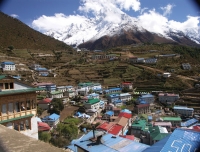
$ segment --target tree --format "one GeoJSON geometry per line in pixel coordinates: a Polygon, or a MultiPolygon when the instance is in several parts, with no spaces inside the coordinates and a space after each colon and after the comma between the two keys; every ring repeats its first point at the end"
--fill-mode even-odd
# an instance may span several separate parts
{"type": "Polygon", "coordinates": [[[64,108],[64,106],[62,100],[57,98],[54,98],[51,102],[49,112],[51,114],[55,113],[59,115],[60,114],[60,110],[61,112],[64,108]]]}
{"type": "Polygon", "coordinates": [[[14,46],[10,45],[12,46],[8,46],[9,50],[11,50],[11,52],[14,48],[14,46]]]}
{"type": "Polygon", "coordinates": [[[49,142],[51,138],[51,135],[47,132],[40,132],[38,133],[39,137],[39,140],[41,140],[45,142],[49,142]]]}

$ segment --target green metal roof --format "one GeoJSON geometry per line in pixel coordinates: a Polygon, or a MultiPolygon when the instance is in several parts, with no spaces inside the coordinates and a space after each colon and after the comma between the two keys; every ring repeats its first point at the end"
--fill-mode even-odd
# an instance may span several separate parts
{"type": "Polygon", "coordinates": [[[162,117],[163,121],[181,121],[183,120],[179,117],[162,117]]]}
{"type": "Polygon", "coordinates": [[[100,100],[96,98],[94,99],[90,99],[85,103],[94,104],[100,102],[100,100]]]}
{"type": "Polygon", "coordinates": [[[35,115],[34,114],[31,114],[27,115],[19,117],[14,118],[1,121],[0,120],[0,124],[7,123],[12,121],[19,120],[25,118],[31,117],[35,115]]]}
{"type": "Polygon", "coordinates": [[[7,76],[5,75],[0,75],[0,80],[5,78],[7,76]]]}
{"type": "Polygon", "coordinates": [[[79,83],[78,86],[90,86],[94,84],[91,82],[86,82],[84,83],[79,83]]]}
{"type": "Polygon", "coordinates": [[[132,123],[132,127],[138,127],[142,129],[140,130],[145,130],[149,128],[146,126],[147,122],[146,120],[140,119],[141,120],[136,120],[132,123]],[[146,129],[146,127],[147,127],[147,128],[146,129]]]}
{"type": "Polygon", "coordinates": [[[150,135],[151,136],[153,140],[157,140],[158,141],[164,138],[170,134],[168,133],[163,132],[161,127],[157,126],[153,126],[155,127],[149,127],[150,135]]]}
{"type": "Polygon", "coordinates": [[[54,91],[49,94],[55,95],[57,94],[61,94],[61,92],[60,91],[54,91]]]}
{"type": "Polygon", "coordinates": [[[1,90],[0,95],[7,95],[12,94],[25,93],[38,91],[45,90],[41,88],[29,88],[27,89],[22,89],[16,90],[2,91],[1,90]]]}

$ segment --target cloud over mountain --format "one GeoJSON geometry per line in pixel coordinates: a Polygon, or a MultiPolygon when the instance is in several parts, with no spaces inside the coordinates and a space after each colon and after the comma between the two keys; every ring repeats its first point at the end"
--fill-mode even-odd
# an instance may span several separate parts
{"type": "Polygon", "coordinates": [[[199,23],[200,19],[198,16],[190,16],[188,15],[186,20],[182,22],[171,20],[170,21],[168,17],[173,13],[174,4],[168,4],[159,8],[164,12],[162,13],[155,9],[141,8],[140,0],[84,0],[80,0],[81,3],[76,12],[79,12],[75,15],[70,15],[68,16],[62,13],[57,13],[53,16],[49,16],[43,15],[38,18],[32,22],[32,27],[67,43],[81,43],[83,38],[85,42],[95,37],[98,38],[109,33],[105,28],[116,31],[117,27],[119,29],[126,24],[130,27],[130,23],[136,24],[151,32],[163,35],[163,36],[168,37],[168,32],[173,32],[180,31],[189,36],[200,38],[199,28],[200,29],[199,23]],[[138,12],[138,16],[131,17],[126,14],[127,11],[133,11],[138,12]]]}

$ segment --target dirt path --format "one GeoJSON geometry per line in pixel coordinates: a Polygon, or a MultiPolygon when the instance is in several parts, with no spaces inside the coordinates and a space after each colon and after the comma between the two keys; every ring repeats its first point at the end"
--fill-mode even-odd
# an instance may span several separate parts
{"type": "Polygon", "coordinates": [[[79,107],[71,106],[66,106],[60,114],[60,121],[62,121],[67,117],[72,115],[73,113],[74,115],[74,111],[78,110],[79,107]]]}

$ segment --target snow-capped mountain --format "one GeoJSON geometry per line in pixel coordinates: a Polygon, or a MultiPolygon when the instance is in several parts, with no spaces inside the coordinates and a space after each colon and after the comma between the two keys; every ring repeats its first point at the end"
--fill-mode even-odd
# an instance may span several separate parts
{"type": "MultiPolygon", "coordinates": [[[[100,41],[104,39],[101,39],[106,37],[107,41],[109,36],[109,41],[113,40],[112,36],[120,40],[120,36],[124,36],[123,42],[124,41],[128,42],[124,44],[126,44],[146,42],[150,41],[153,42],[171,42],[184,43],[187,45],[200,45],[200,29],[187,29],[183,31],[172,28],[168,26],[163,26],[164,31],[160,32],[149,31],[143,27],[138,19],[130,16],[120,10],[115,10],[113,11],[108,9],[106,12],[101,12],[93,17],[88,18],[84,16],[76,15],[69,17],[73,18],[73,22],[67,24],[64,28],[57,30],[51,30],[46,32],[45,34],[51,36],[68,44],[77,46],[82,44],[82,47],[87,47],[98,40],[100,41]],[[114,13],[113,18],[108,18],[108,13],[114,13]],[[140,36],[146,34],[149,36],[140,36]],[[185,42],[186,40],[190,42],[185,42]],[[183,42],[182,39],[185,39],[183,42]]],[[[116,42],[112,41],[112,46],[116,46],[120,44],[123,45],[123,44],[119,43],[115,45],[116,42]]],[[[95,45],[91,48],[97,48],[95,45]]],[[[100,47],[102,46],[98,46],[98,48],[100,47]]]]}

